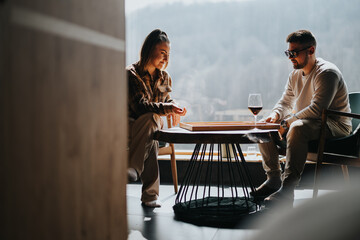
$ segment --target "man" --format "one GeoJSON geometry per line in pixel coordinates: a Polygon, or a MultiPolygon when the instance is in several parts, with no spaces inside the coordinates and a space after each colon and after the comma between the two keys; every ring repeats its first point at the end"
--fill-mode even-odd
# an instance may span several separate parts
{"type": "MultiPolygon", "coordinates": [[[[299,181],[305,165],[308,148],[308,142],[312,140],[318,139],[320,132],[322,109],[329,109],[350,112],[347,87],[344,81],[340,70],[333,64],[320,58],[315,58],[316,42],[314,35],[310,31],[304,30],[299,30],[288,35],[286,41],[288,44],[288,49],[285,53],[292,63],[294,69],[290,74],[285,89],[282,96],[273,109],[272,112],[264,121],[272,123],[278,122],[281,126],[279,132],[286,141],[286,165],[281,179],[281,170],[279,162],[279,156],[275,142],[259,144],[260,151],[263,157],[263,166],[267,176],[267,180],[251,194],[256,198],[265,199],[265,205],[281,200],[292,207],[294,198],[294,190],[299,181]]],[[[327,137],[341,137],[350,134],[351,130],[351,119],[343,117],[329,117],[327,125],[327,137]]]]}

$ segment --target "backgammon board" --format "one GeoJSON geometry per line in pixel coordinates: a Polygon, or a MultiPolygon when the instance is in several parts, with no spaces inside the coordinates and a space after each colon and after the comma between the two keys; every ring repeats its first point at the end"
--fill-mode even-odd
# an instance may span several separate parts
{"type": "MultiPolygon", "coordinates": [[[[255,128],[254,122],[252,121],[224,121],[222,122],[181,122],[180,124],[180,128],[182,128],[186,129],[190,131],[214,131],[235,130],[250,130],[255,128]]],[[[261,129],[279,129],[280,125],[276,123],[270,123],[260,122],[256,124],[256,128],[261,129]]]]}

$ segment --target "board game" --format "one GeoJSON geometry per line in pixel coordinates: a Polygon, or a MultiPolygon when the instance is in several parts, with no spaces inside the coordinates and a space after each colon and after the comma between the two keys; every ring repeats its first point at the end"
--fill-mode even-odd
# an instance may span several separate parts
{"type": "MultiPolygon", "coordinates": [[[[230,121],[224,122],[181,122],[180,124],[180,128],[182,128],[186,129],[190,131],[214,131],[235,130],[247,130],[254,129],[255,127],[254,122],[252,121],[230,121]]],[[[276,123],[270,123],[260,122],[256,124],[256,128],[260,129],[279,129],[280,125],[276,123]]]]}

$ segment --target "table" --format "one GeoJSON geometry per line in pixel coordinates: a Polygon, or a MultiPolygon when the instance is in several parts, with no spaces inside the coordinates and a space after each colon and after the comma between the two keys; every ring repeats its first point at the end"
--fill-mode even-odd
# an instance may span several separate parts
{"type": "Polygon", "coordinates": [[[277,133],[277,129],[251,130],[205,131],[191,131],[177,127],[166,129],[155,132],[154,139],[161,141],[173,143],[194,143],[196,144],[178,193],[173,208],[177,219],[202,225],[213,225],[233,223],[239,220],[245,215],[251,214],[259,211],[259,204],[250,196],[249,192],[255,190],[248,167],[241,149],[240,144],[249,144],[269,142],[273,133],[277,133]]]}

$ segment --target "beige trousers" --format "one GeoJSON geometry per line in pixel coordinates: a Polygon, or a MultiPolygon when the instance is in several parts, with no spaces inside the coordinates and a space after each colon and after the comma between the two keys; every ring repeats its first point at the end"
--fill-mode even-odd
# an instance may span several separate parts
{"type": "MultiPolygon", "coordinates": [[[[301,175],[303,171],[306,160],[308,149],[308,142],[319,138],[321,126],[321,120],[299,119],[292,123],[286,136],[286,161],[285,170],[283,174],[283,185],[288,184],[293,186],[297,185],[300,180],[301,175]]],[[[263,158],[263,166],[268,178],[281,176],[281,170],[279,160],[279,155],[276,144],[273,141],[268,143],[259,144],[259,148],[263,158]]],[[[349,132],[345,129],[334,124],[330,124],[327,133],[327,137],[339,137],[346,136],[349,132]]]]}
{"type": "Polygon", "coordinates": [[[139,175],[143,185],[142,188],[142,192],[141,201],[144,202],[152,201],[157,199],[159,195],[159,187],[160,183],[159,172],[159,168],[157,158],[159,150],[159,142],[153,139],[154,132],[162,128],[163,122],[160,116],[154,113],[147,113],[134,120],[129,120],[129,167],[134,168],[139,175]]]}

